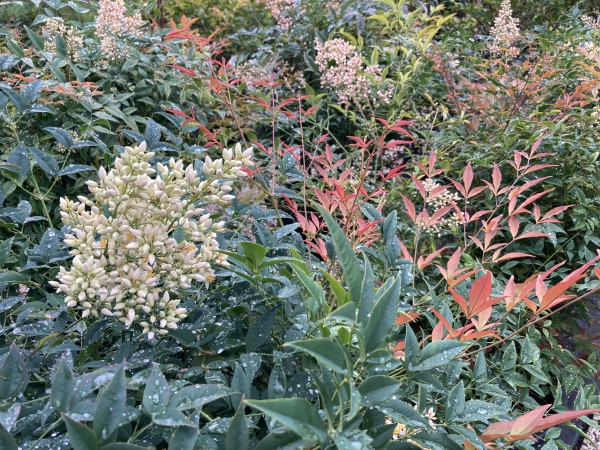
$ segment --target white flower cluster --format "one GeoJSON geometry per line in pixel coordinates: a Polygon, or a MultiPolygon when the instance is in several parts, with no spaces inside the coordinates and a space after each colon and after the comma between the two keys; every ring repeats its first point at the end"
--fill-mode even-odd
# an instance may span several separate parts
{"type": "MultiPolygon", "coordinates": [[[[448,190],[444,190],[444,191],[426,199],[425,204],[430,206],[433,208],[434,212],[445,207],[455,205],[461,199],[457,192],[453,193],[448,190]]],[[[430,232],[439,236],[442,231],[453,228],[464,222],[464,213],[458,213],[454,210],[451,216],[441,218],[438,224],[427,227],[422,223],[423,228],[430,232]]],[[[429,177],[423,184],[426,193],[429,193],[441,185],[430,178],[429,177]]]]}
{"type": "Polygon", "coordinates": [[[128,52],[127,48],[119,45],[119,41],[126,38],[142,38],[142,33],[141,29],[143,22],[141,17],[138,13],[133,16],[128,16],[126,10],[123,0],[99,0],[99,4],[98,15],[95,24],[96,31],[101,40],[101,53],[111,62],[128,56],[128,52]]]}
{"type": "Polygon", "coordinates": [[[233,149],[223,149],[223,157],[214,161],[207,156],[203,165],[204,179],[200,178],[192,166],[183,167],[183,162],[171,159],[167,167],[159,163],[156,170],[148,164],[154,154],[146,151],[146,144],[135,147],[126,147],[108,174],[102,167],[99,171],[99,183],[88,181],[89,190],[95,197],[94,201],[82,196],[76,202],[65,198],[60,200],[61,216],[64,223],[73,227],[71,234],[65,235],[65,243],[73,248],[70,252],[74,257],[72,267],[68,270],[62,266],[57,276],[58,280],[51,283],[60,292],[66,293],[67,307],[81,309],[82,317],[103,315],[117,318],[128,327],[138,323],[150,338],[176,328],[179,321],[186,317],[187,310],[179,306],[179,300],[169,298],[171,293],[181,288],[189,288],[193,280],[207,284],[215,279],[210,263],[228,266],[226,256],[219,252],[215,234],[224,230],[224,222],[214,223],[202,206],[213,203],[223,206],[228,205],[234,197],[231,193],[233,180],[246,176],[243,166],[252,166],[252,149],[242,150],[239,144],[233,149]]]}
{"type": "Polygon", "coordinates": [[[323,44],[316,40],[316,62],[321,74],[323,87],[328,87],[335,90],[341,103],[347,105],[353,103],[359,106],[367,104],[372,101],[374,107],[381,103],[389,105],[394,89],[390,86],[379,89],[384,82],[380,66],[374,65],[364,66],[362,60],[356,51],[356,47],[340,38],[336,38],[323,44]]]}
{"type": "Polygon", "coordinates": [[[581,21],[583,22],[584,26],[588,27],[592,29],[598,29],[600,26],[597,21],[592,17],[586,15],[582,15],[584,16],[581,16],[581,21]]]}
{"type": "Polygon", "coordinates": [[[44,46],[44,50],[56,56],[56,35],[60,35],[65,41],[67,48],[67,52],[74,60],[78,60],[81,56],[81,51],[83,47],[83,37],[79,35],[77,30],[74,26],[67,27],[62,21],[52,18],[45,22],[45,27],[43,30],[43,36],[45,41],[44,46]]]}
{"type": "Polygon", "coordinates": [[[287,30],[292,26],[293,22],[292,18],[289,15],[292,9],[294,4],[294,0],[265,0],[266,6],[279,26],[283,30],[287,30]]]}
{"type": "Polygon", "coordinates": [[[513,17],[513,12],[511,6],[510,0],[502,0],[501,7],[498,15],[494,21],[494,26],[491,28],[490,33],[494,38],[493,43],[489,46],[491,52],[507,52],[514,55],[518,53],[519,50],[512,45],[520,39],[519,20],[513,17]]]}
{"type": "MultiPolygon", "coordinates": [[[[68,130],[69,134],[71,135],[73,140],[73,144],[74,144],[81,141],[81,137],[76,131],[72,130],[68,130]]],[[[59,143],[57,147],[57,151],[60,153],[66,153],[69,151],[64,145],[59,143]]]]}

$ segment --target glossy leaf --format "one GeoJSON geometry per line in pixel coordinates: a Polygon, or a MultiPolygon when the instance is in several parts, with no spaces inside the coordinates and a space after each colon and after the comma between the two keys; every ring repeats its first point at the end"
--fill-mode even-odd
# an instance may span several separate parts
{"type": "Polygon", "coordinates": [[[93,430],[84,424],[71,419],[67,416],[63,414],[62,418],[66,425],[69,441],[74,450],[98,450],[97,437],[93,430]]]}
{"type": "Polygon", "coordinates": [[[95,434],[103,440],[107,439],[117,427],[117,426],[125,409],[126,393],[125,366],[123,362],[119,367],[112,379],[104,389],[97,400],[96,409],[93,422],[93,429],[95,434]]]}
{"type": "Polygon", "coordinates": [[[153,416],[155,416],[165,410],[170,398],[170,390],[166,379],[157,364],[155,364],[145,386],[142,403],[145,409],[153,416]]]}

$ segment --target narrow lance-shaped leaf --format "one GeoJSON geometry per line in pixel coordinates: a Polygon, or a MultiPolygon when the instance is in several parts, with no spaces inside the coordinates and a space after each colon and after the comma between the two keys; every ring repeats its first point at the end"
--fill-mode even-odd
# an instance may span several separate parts
{"type": "Polygon", "coordinates": [[[344,279],[349,289],[350,299],[358,305],[360,302],[362,274],[359,261],[348,239],[333,217],[326,212],[321,206],[315,206],[324,218],[328,228],[333,242],[337,257],[342,267],[344,275],[344,279]]]}

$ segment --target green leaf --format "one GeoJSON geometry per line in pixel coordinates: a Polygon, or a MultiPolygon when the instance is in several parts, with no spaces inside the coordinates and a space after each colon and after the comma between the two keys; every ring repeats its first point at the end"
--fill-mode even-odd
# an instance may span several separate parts
{"type": "Polygon", "coordinates": [[[406,403],[400,400],[390,400],[387,402],[377,406],[380,411],[395,421],[406,425],[410,427],[431,429],[428,421],[424,418],[412,407],[406,403]]]}
{"type": "Polygon", "coordinates": [[[471,422],[481,420],[487,420],[498,417],[508,412],[506,407],[478,400],[472,400],[467,402],[466,402],[464,410],[456,418],[456,420],[464,422],[471,422]]]}
{"type": "Polygon", "coordinates": [[[474,370],[474,378],[477,383],[485,383],[487,380],[487,373],[488,367],[485,358],[484,352],[479,352],[475,361],[474,370]]]}
{"type": "Polygon", "coordinates": [[[42,51],[44,50],[44,39],[34,32],[28,27],[24,26],[25,29],[34,46],[39,50],[42,51]]]}
{"type": "Polygon", "coordinates": [[[100,395],[97,401],[93,424],[94,433],[103,440],[107,439],[117,427],[125,408],[126,394],[126,382],[124,368],[124,363],[122,363],[114,375],[112,379],[100,395]]]}
{"type": "Polygon", "coordinates": [[[323,305],[325,305],[325,293],[322,287],[314,281],[311,277],[307,275],[299,268],[295,264],[290,264],[290,266],[307,289],[315,300],[316,304],[314,308],[310,308],[313,313],[317,314],[323,305]]]}
{"type": "Polygon", "coordinates": [[[446,404],[445,415],[445,420],[448,422],[452,420],[460,414],[461,414],[464,409],[465,405],[465,394],[463,382],[462,381],[454,387],[450,393],[446,404]]]}
{"type": "Polygon", "coordinates": [[[361,326],[361,331],[365,332],[368,324],[369,318],[373,310],[375,294],[374,279],[371,265],[365,253],[363,253],[365,266],[361,288],[361,293],[358,316],[358,321],[361,326]]]}
{"type": "Polygon", "coordinates": [[[100,450],[150,450],[150,447],[144,447],[132,444],[122,443],[112,443],[102,447],[102,449],[100,450]]]}
{"type": "Polygon", "coordinates": [[[12,40],[7,38],[6,42],[7,46],[11,52],[12,53],[22,59],[25,55],[24,51],[19,46],[19,45],[12,40]]]}
{"type": "Polygon", "coordinates": [[[524,339],[521,350],[520,357],[520,364],[528,364],[536,362],[540,357],[540,351],[536,344],[531,341],[528,335],[524,339]]]}
{"type": "Polygon", "coordinates": [[[445,340],[430,343],[424,348],[419,357],[416,365],[409,361],[408,367],[410,371],[420,371],[429,370],[446,365],[453,359],[461,353],[461,351],[469,344],[457,341],[449,341],[445,340]]]}
{"type": "Polygon", "coordinates": [[[195,409],[200,408],[205,404],[234,393],[236,392],[224,386],[204,384],[202,385],[186,386],[172,396],[167,406],[170,407],[174,407],[182,411],[190,409],[195,409]]]}
{"type": "Polygon", "coordinates": [[[316,206],[327,224],[337,257],[342,267],[345,281],[349,288],[350,300],[359,305],[361,294],[361,287],[362,273],[359,261],[349,241],[343,231],[332,216],[327,213],[322,207],[316,206]]]}
{"type": "Polygon", "coordinates": [[[65,59],[67,58],[67,44],[65,40],[62,35],[56,33],[55,38],[55,46],[57,55],[65,59]]]}
{"type": "Polygon", "coordinates": [[[463,447],[457,444],[447,435],[443,433],[439,432],[432,433],[430,432],[421,432],[411,437],[414,441],[431,450],[463,450],[463,447]]]}
{"type": "Polygon", "coordinates": [[[251,407],[259,410],[286,426],[302,438],[314,442],[324,442],[327,438],[327,430],[316,408],[307,400],[303,398],[283,398],[285,399],[267,400],[246,400],[245,403],[251,407]]]}
{"type": "Polygon", "coordinates": [[[27,155],[27,150],[24,144],[21,141],[13,151],[8,158],[7,162],[15,165],[19,167],[17,174],[21,177],[26,176],[30,169],[30,164],[27,155]]]}
{"type": "Polygon", "coordinates": [[[250,446],[249,433],[244,412],[245,404],[241,402],[228,428],[225,438],[225,450],[248,450],[250,446]]]}
{"type": "Polygon", "coordinates": [[[97,170],[94,167],[86,165],[76,164],[69,164],[59,172],[59,176],[71,175],[73,174],[82,172],[87,171],[93,171],[97,170]]]}
{"type": "Polygon", "coordinates": [[[173,407],[169,407],[159,414],[153,418],[153,422],[158,425],[166,427],[178,427],[183,426],[188,427],[192,427],[193,423],[179,410],[173,407]]]}
{"type": "Polygon", "coordinates": [[[392,378],[384,375],[376,375],[368,378],[359,385],[358,390],[362,397],[361,403],[365,406],[374,406],[387,401],[401,384],[398,380],[392,378]]]}
{"type": "Polygon", "coordinates": [[[246,350],[250,352],[264,344],[270,336],[271,330],[273,326],[275,318],[279,308],[274,308],[257,318],[249,327],[246,337],[246,350]]]}
{"type": "Polygon", "coordinates": [[[194,426],[181,426],[175,430],[169,442],[168,450],[192,450],[196,443],[199,432],[198,428],[194,426]]]}
{"type": "Polygon", "coordinates": [[[67,416],[63,414],[62,418],[66,425],[69,441],[74,450],[97,450],[98,447],[97,442],[97,437],[93,431],[86,425],[71,419],[67,416]]]}
{"type": "Polygon", "coordinates": [[[47,127],[43,129],[52,135],[58,143],[69,149],[73,146],[73,137],[68,131],[58,127],[47,127]]]}
{"type": "Polygon", "coordinates": [[[349,365],[345,357],[345,350],[337,343],[331,340],[323,338],[315,338],[311,339],[295,341],[286,343],[285,346],[287,346],[301,350],[315,358],[323,364],[333,370],[339,373],[344,374],[348,373],[349,365]]]}
{"type": "Polygon", "coordinates": [[[10,251],[12,246],[12,244],[14,237],[10,237],[12,238],[7,239],[1,243],[0,244],[0,269],[3,269],[10,255],[10,251]]]}
{"type": "Polygon", "coordinates": [[[365,343],[366,351],[370,352],[383,345],[387,340],[395,324],[401,288],[401,282],[400,277],[397,277],[389,288],[382,293],[378,292],[375,304],[369,318],[365,333],[365,343]]]}
{"type": "Polygon", "coordinates": [[[325,320],[336,321],[345,321],[355,323],[356,315],[356,306],[354,302],[348,302],[338,308],[327,316],[326,316],[325,320]]]}
{"type": "Polygon", "coordinates": [[[244,256],[248,259],[255,270],[258,270],[267,252],[266,248],[261,245],[251,242],[240,242],[239,244],[242,248],[244,252],[244,256]]]}
{"type": "Polygon", "coordinates": [[[19,448],[11,434],[5,429],[3,425],[0,424],[0,448],[3,450],[18,450],[19,448]]]}
{"type": "Polygon", "coordinates": [[[59,172],[59,166],[56,160],[50,155],[37,149],[30,147],[29,149],[32,155],[39,166],[47,173],[52,176],[57,176],[59,172]]]}
{"type": "Polygon", "coordinates": [[[281,398],[285,396],[285,391],[287,386],[287,382],[284,370],[281,361],[277,361],[274,366],[269,377],[268,388],[267,390],[269,399],[281,398]]]}
{"type": "Polygon", "coordinates": [[[24,391],[28,381],[28,373],[26,365],[17,346],[13,343],[7,356],[0,367],[0,400],[8,400],[15,397],[24,391]]]}
{"type": "Polygon", "coordinates": [[[293,432],[287,428],[281,426],[281,428],[274,430],[261,440],[255,449],[256,450],[277,450],[289,448],[299,448],[297,449],[305,448],[309,448],[309,443],[301,439],[293,432]],[[294,443],[295,447],[287,446],[294,443]]]}
{"type": "Polygon", "coordinates": [[[319,269],[328,281],[330,289],[332,290],[336,298],[338,305],[344,305],[348,300],[348,293],[343,287],[338,280],[337,280],[328,272],[323,268],[319,267],[319,269]]]}
{"type": "Polygon", "coordinates": [[[142,404],[148,413],[153,416],[160,413],[165,410],[170,398],[170,390],[166,379],[160,369],[158,364],[154,364],[152,371],[148,379],[144,390],[142,404]]]}
{"type": "Polygon", "coordinates": [[[52,381],[51,396],[51,403],[55,410],[59,412],[64,412],[68,409],[73,391],[73,373],[66,361],[64,355],[60,360],[52,381]]]}
{"type": "Polygon", "coordinates": [[[505,371],[511,370],[515,367],[517,359],[517,354],[516,347],[514,341],[507,347],[506,347],[502,353],[502,370],[505,371]]]}

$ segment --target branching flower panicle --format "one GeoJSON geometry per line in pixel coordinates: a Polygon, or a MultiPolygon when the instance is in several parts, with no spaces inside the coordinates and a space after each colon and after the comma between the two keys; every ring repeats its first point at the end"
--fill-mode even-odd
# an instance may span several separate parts
{"type": "Polygon", "coordinates": [[[142,33],[141,29],[143,22],[141,17],[138,13],[133,16],[128,16],[126,10],[123,0],[100,0],[99,5],[98,16],[95,25],[96,31],[101,40],[101,49],[102,53],[110,61],[115,61],[129,55],[127,48],[119,45],[119,40],[129,38],[142,38],[142,33]]]}
{"type": "Polygon", "coordinates": [[[341,104],[346,105],[353,103],[358,106],[364,105],[370,102],[376,105],[390,103],[392,94],[392,88],[388,86],[383,86],[384,82],[381,68],[376,65],[370,65],[365,67],[360,56],[356,51],[356,47],[340,38],[322,43],[316,40],[316,47],[317,53],[316,62],[321,74],[323,87],[328,87],[335,90],[341,104]]]}
{"type": "Polygon", "coordinates": [[[519,19],[514,18],[510,0],[502,0],[501,7],[498,15],[494,21],[494,26],[491,28],[490,33],[494,38],[493,42],[490,46],[490,51],[497,53],[503,51],[513,55],[518,53],[518,49],[513,45],[519,40],[521,36],[519,28],[519,19]]]}
{"type": "Polygon", "coordinates": [[[155,154],[146,150],[146,144],[127,148],[108,173],[101,167],[99,171],[99,182],[87,181],[88,188],[96,199],[90,200],[80,195],[77,202],[64,198],[60,200],[61,216],[64,223],[73,227],[71,234],[65,235],[65,243],[73,249],[69,252],[75,256],[70,270],[61,267],[57,281],[52,282],[59,292],[65,292],[67,307],[81,309],[82,317],[103,315],[117,318],[128,327],[138,323],[151,339],[155,333],[166,334],[168,329],[177,329],[177,323],[187,315],[187,310],[170,296],[181,288],[189,288],[193,280],[207,284],[215,279],[211,263],[227,266],[227,258],[219,250],[215,233],[224,231],[224,222],[214,223],[203,206],[209,204],[227,205],[235,198],[231,194],[233,181],[246,175],[244,167],[252,166],[252,149],[242,150],[239,144],[233,149],[224,149],[222,159],[212,160],[207,156],[203,166],[203,179],[198,175],[191,164],[184,168],[183,161],[171,159],[167,167],[159,163],[155,171],[148,163],[155,154]]]}

